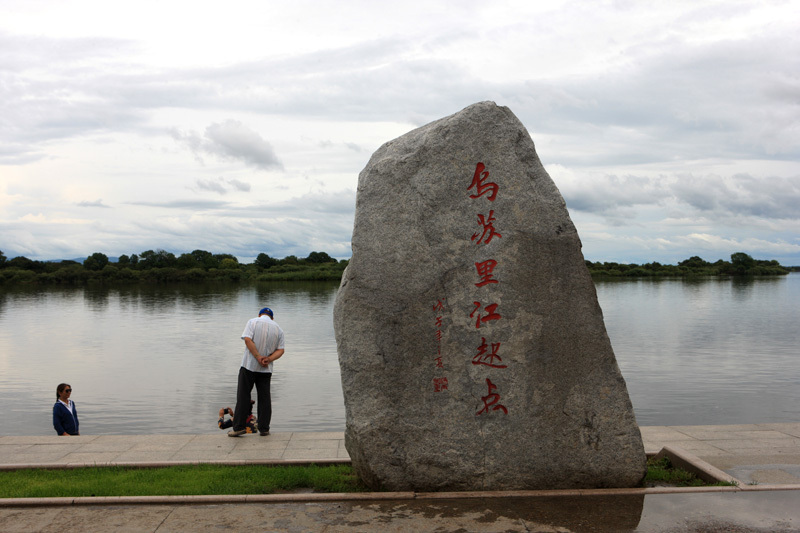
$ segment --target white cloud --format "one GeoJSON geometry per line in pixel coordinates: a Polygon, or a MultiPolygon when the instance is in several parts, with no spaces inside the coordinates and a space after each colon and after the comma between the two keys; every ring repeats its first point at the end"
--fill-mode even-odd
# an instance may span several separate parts
{"type": "Polygon", "coordinates": [[[228,179],[221,177],[214,179],[200,179],[196,180],[197,189],[215,192],[221,195],[227,194],[230,190],[234,190],[244,192],[249,192],[251,188],[250,184],[236,179],[228,179]]]}
{"type": "Polygon", "coordinates": [[[241,161],[247,165],[263,170],[282,169],[282,165],[269,142],[263,139],[261,135],[236,120],[228,120],[209,125],[202,137],[195,132],[183,133],[175,129],[169,131],[175,140],[187,147],[199,158],[204,154],[215,156],[223,160],[241,161]]]}
{"type": "Polygon", "coordinates": [[[99,200],[91,201],[82,201],[75,204],[81,207],[90,207],[109,208],[110,206],[104,204],[102,199],[97,199],[99,200]]]}

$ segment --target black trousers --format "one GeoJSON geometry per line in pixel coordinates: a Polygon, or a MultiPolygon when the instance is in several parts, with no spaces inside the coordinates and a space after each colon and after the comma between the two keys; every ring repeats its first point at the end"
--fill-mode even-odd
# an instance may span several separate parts
{"type": "Polygon", "coordinates": [[[251,393],[254,384],[257,390],[257,424],[260,432],[268,431],[270,426],[272,411],[271,404],[270,385],[272,373],[252,372],[240,366],[238,379],[237,398],[233,422],[233,430],[237,431],[245,429],[245,423],[250,409],[251,393]]]}

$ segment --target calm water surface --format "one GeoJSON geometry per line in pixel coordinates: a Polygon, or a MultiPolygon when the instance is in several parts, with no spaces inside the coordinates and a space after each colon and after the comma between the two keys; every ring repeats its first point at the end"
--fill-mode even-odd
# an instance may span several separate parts
{"type": "MultiPolygon", "coordinates": [[[[254,286],[150,287],[95,289],[0,290],[0,400],[4,413],[0,435],[54,434],[50,417],[58,382],[71,383],[84,434],[187,433],[215,433],[219,408],[235,405],[236,377],[244,348],[240,336],[246,321],[267,304],[286,333],[287,354],[275,364],[273,380],[273,431],[341,431],[344,427],[344,411],[332,319],[337,283],[287,283],[254,286]]],[[[640,425],[715,424],[800,421],[800,332],[800,273],[785,277],[760,280],[647,281],[597,282],[597,290],[610,336],[640,425]]]]}

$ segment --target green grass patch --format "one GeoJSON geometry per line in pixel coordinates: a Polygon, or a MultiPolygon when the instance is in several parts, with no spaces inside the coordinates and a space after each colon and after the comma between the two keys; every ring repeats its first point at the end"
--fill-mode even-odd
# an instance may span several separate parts
{"type": "Polygon", "coordinates": [[[687,471],[673,466],[669,458],[665,457],[658,459],[654,457],[647,460],[647,474],[645,480],[645,486],[654,486],[661,485],[681,487],[716,486],[729,486],[733,484],[727,482],[723,482],[709,483],[698,477],[693,473],[687,471]]]}
{"type": "Polygon", "coordinates": [[[61,470],[35,469],[0,472],[0,498],[11,498],[176,495],[226,495],[283,493],[300,491],[323,492],[362,492],[367,490],[348,465],[271,466],[265,465],[230,466],[202,464],[159,468],[109,467],[93,467],[61,470]]]}
{"type": "MultiPolygon", "coordinates": [[[[269,494],[299,492],[340,493],[363,492],[370,490],[358,479],[350,465],[322,465],[292,466],[255,465],[235,466],[202,464],[155,468],[119,467],[91,467],[72,469],[31,469],[11,471],[0,471],[0,498],[85,497],[124,496],[217,495],[269,494]]],[[[723,483],[709,484],[690,472],[674,467],[667,457],[657,460],[650,458],[647,467],[646,486],[664,485],[681,487],[727,485],[723,483]]]]}

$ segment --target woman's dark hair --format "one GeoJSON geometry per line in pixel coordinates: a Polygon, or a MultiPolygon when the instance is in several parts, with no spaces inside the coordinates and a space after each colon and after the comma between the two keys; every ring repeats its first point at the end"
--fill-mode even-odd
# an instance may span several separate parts
{"type": "Polygon", "coordinates": [[[65,388],[70,387],[70,385],[65,383],[62,383],[57,386],[57,399],[60,399],[60,395],[63,391],[65,388]]]}

